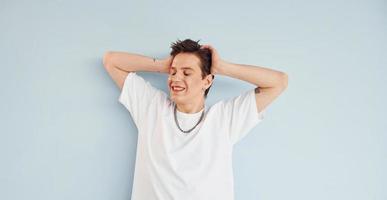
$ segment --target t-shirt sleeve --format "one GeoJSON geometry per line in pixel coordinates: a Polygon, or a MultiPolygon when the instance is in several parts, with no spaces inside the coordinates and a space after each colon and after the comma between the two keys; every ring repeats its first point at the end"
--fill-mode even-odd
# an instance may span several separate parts
{"type": "Polygon", "coordinates": [[[249,133],[252,128],[253,128],[260,122],[264,119],[265,115],[265,110],[258,111],[256,104],[255,95],[254,89],[253,89],[243,93],[242,94],[231,99],[226,101],[222,101],[221,106],[223,116],[222,117],[226,126],[228,126],[228,135],[230,140],[233,145],[239,141],[249,133]]]}
{"type": "Polygon", "coordinates": [[[137,75],[136,72],[129,72],[125,80],[123,87],[120,95],[118,100],[121,104],[125,106],[130,113],[137,128],[140,128],[141,122],[144,122],[145,116],[148,111],[147,109],[151,103],[156,97],[161,95],[161,91],[151,85],[148,81],[144,80],[141,76],[137,75]]]}

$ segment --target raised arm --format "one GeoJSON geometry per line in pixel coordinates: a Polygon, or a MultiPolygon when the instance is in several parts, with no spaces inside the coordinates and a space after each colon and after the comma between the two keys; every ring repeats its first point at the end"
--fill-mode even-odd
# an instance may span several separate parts
{"type": "Polygon", "coordinates": [[[288,82],[288,78],[287,74],[283,72],[262,67],[242,64],[237,64],[225,61],[220,58],[215,48],[210,45],[203,45],[202,49],[203,48],[207,48],[211,50],[212,54],[212,74],[216,74],[228,76],[242,80],[253,84],[257,86],[255,90],[256,103],[257,109],[259,112],[263,110],[287,88],[288,82]]]}
{"type": "Polygon", "coordinates": [[[153,58],[137,54],[125,52],[109,51],[104,54],[103,59],[103,64],[108,73],[112,78],[118,87],[122,90],[125,79],[130,72],[143,71],[157,72],[164,73],[168,73],[171,60],[171,56],[160,60],[153,58]]]}

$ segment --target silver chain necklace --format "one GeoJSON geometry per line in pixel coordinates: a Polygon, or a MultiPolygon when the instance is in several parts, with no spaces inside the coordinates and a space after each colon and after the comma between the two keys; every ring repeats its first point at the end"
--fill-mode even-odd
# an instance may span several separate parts
{"type": "Polygon", "coordinates": [[[178,122],[176,114],[177,107],[175,103],[174,110],[174,116],[175,122],[177,126],[180,130],[181,131],[185,133],[190,133],[193,129],[197,128],[196,127],[201,121],[203,117],[205,112],[205,108],[204,108],[200,118],[199,120],[194,127],[186,131],[182,130],[179,125],[178,122]]]}

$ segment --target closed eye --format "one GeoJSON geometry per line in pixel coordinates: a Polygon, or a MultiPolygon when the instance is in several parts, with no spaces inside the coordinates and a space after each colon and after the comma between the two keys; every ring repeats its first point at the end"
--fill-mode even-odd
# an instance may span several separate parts
{"type": "MultiPolygon", "coordinates": [[[[188,76],[192,74],[190,73],[184,73],[184,75],[188,76]]],[[[175,75],[177,73],[175,72],[171,72],[172,75],[175,75]]]]}

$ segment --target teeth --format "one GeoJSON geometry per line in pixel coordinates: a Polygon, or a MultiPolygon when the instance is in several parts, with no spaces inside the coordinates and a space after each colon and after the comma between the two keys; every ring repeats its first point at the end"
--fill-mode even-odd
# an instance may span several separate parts
{"type": "Polygon", "coordinates": [[[172,89],[176,91],[183,91],[185,88],[180,87],[176,86],[173,86],[172,89]]]}

